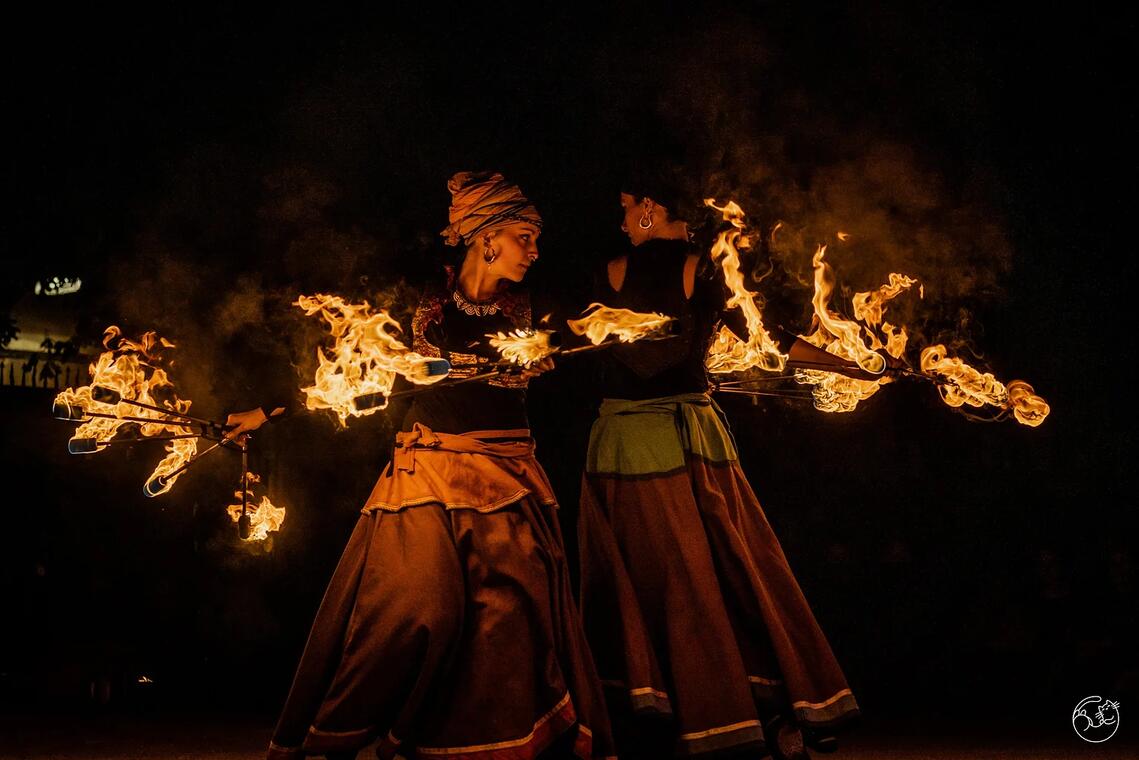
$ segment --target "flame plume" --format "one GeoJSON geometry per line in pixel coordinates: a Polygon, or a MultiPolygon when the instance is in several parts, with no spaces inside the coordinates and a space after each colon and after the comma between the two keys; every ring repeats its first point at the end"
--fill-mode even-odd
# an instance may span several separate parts
{"type": "MultiPolygon", "coordinates": [[[[884,350],[892,357],[902,359],[908,339],[904,326],[900,330],[884,320],[885,304],[916,284],[918,280],[896,273],[890,274],[888,283],[873,291],[856,293],[852,299],[853,313],[863,324],[843,319],[830,311],[829,305],[835,284],[834,270],[824,260],[826,246],[820,246],[812,260],[814,271],[814,294],[812,300],[817,325],[814,333],[802,337],[806,341],[831,353],[854,362],[863,370],[872,374],[880,374],[886,369],[886,360],[876,351],[884,350]]],[[[873,379],[852,378],[838,373],[803,369],[796,372],[796,382],[811,385],[815,408],[825,412],[839,413],[853,411],[858,403],[874,395],[881,386],[893,380],[886,375],[873,379]]]]}
{"type": "MultiPolygon", "coordinates": [[[[885,321],[886,303],[917,285],[919,296],[924,298],[924,287],[914,278],[894,272],[879,289],[854,294],[851,304],[855,320],[844,319],[829,308],[835,285],[834,271],[824,259],[827,246],[819,246],[812,260],[814,275],[814,331],[802,340],[857,365],[868,377],[852,377],[832,371],[795,368],[794,380],[812,386],[811,395],[816,408],[825,412],[849,412],[896,378],[887,372],[887,356],[900,361],[893,369],[915,377],[918,373],[905,367],[903,360],[909,338],[906,329],[885,321]]],[[[726,307],[739,307],[747,320],[748,341],[741,341],[724,326],[715,337],[704,363],[710,373],[733,373],[755,368],[772,372],[783,370],[788,360],[766,332],[755,296],[744,287],[738,251],[750,244],[745,232],[743,209],[731,201],[720,207],[710,197],[704,203],[719,212],[732,228],[719,234],[711,252],[713,260],[720,265],[731,294],[726,307]]],[[[1006,387],[990,373],[982,373],[956,359],[947,356],[943,345],[925,348],[921,354],[921,374],[937,382],[941,396],[951,407],[992,405],[1001,411],[997,419],[1012,415],[1019,423],[1034,427],[1042,423],[1051,409],[1026,381],[1013,381],[1006,387]]],[[[844,244],[852,238],[850,234],[840,230],[835,237],[844,244]]],[[[773,243],[782,221],[770,231],[773,243]]]]}
{"type": "MultiPolygon", "coordinates": [[[[251,531],[249,537],[242,540],[249,541],[263,541],[268,537],[269,533],[278,531],[283,523],[287,509],[274,507],[268,496],[262,496],[259,504],[254,504],[252,486],[260,483],[260,477],[254,473],[246,472],[242,485],[247,490],[247,513],[251,519],[251,531]]],[[[227,506],[227,512],[235,524],[240,520],[242,509],[243,490],[241,486],[233,493],[237,503],[227,506]]]]}
{"type": "Polygon", "coordinates": [[[146,489],[147,494],[153,497],[169,492],[182,473],[168,479],[165,477],[180,468],[197,453],[197,439],[193,438],[173,440],[169,442],[166,448],[167,454],[155,469],[147,480],[146,489]],[[161,488],[157,488],[155,484],[159,482],[165,483],[161,488]]]}
{"type": "Polygon", "coordinates": [[[367,301],[354,305],[335,295],[317,294],[312,296],[300,296],[295,304],[311,316],[318,314],[325,320],[335,341],[331,348],[317,348],[318,365],[313,385],[301,389],[306,395],[306,406],[309,410],[330,409],[338,416],[341,425],[346,425],[348,417],[368,415],[386,407],[386,403],[361,410],[352,405],[353,399],[364,394],[390,394],[398,374],[417,384],[429,384],[442,379],[442,375],[428,376],[424,369],[430,359],[408,349],[397,337],[401,329],[397,321],[384,310],[374,312],[367,301]]]}
{"type": "Polygon", "coordinates": [[[581,318],[574,320],[566,320],[568,325],[574,334],[587,337],[593,345],[599,345],[612,336],[621,342],[632,342],[642,339],[659,335],[668,329],[674,319],[659,313],[639,313],[627,309],[610,307],[594,302],[588,307],[591,311],[581,318]]]}
{"type": "MultiPolygon", "coordinates": [[[[861,369],[872,374],[879,374],[885,370],[885,359],[862,341],[863,327],[854,322],[839,318],[827,309],[835,283],[834,271],[824,260],[826,246],[820,246],[812,260],[814,271],[814,294],[812,300],[815,315],[819,322],[819,326],[815,334],[829,333],[831,341],[815,343],[833,353],[856,362],[861,369]]],[[[863,313],[874,313],[868,307],[863,313]]]]}
{"type": "MultiPolygon", "coordinates": [[[[812,301],[818,326],[805,340],[834,354],[855,362],[865,371],[875,374],[886,368],[882,352],[901,360],[907,347],[908,336],[905,327],[896,327],[885,320],[886,303],[915,286],[919,285],[919,295],[925,295],[916,279],[892,272],[886,284],[874,291],[855,293],[851,303],[854,315],[863,324],[838,317],[828,309],[835,282],[834,272],[824,260],[826,246],[820,246],[813,259],[815,291],[812,301]]],[[[939,344],[921,350],[920,366],[922,374],[939,381],[938,390],[945,403],[954,408],[991,406],[1000,410],[999,420],[1010,414],[1021,424],[1035,427],[1042,423],[1050,411],[1048,404],[1024,381],[1016,380],[1005,386],[990,373],[983,373],[955,358],[949,357],[944,346],[939,344]]],[[[796,371],[797,382],[811,385],[815,408],[828,412],[849,412],[895,378],[886,373],[875,379],[852,378],[836,373],[805,369],[796,371]]]]}
{"type": "Polygon", "coordinates": [[[898,334],[894,333],[894,326],[883,322],[886,303],[918,283],[916,279],[897,273],[890,273],[889,282],[875,291],[856,293],[852,299],[853,312],[856,319],[862,320],[870,328],[868,332],[871,338],[871,348],[875,350],[884,349],[892,356],[900,358],[905,348],[907,338],[903,327],[898,334]],[[883,343],[873,329],[879,326],[888,339],[883,343]]]}
{"type": "Polygon", "coordinates": [[[500,352],[504,359],[524,367],[529,367],[554,353],[558,349],[551,341],[551,336],[556,334],[551,330],[516,329],[508,334],[501,332],[486,335],[491,346],[500,352]]]}
{"type": "Polygon", "coordinates": [[[921,370],[927,374],[944,378],[947,382],[939,387],[941,398],[951,407],[957,408],[967,405],[973,407],[992,406],[1009,413],[1020,423],[1032,427],[1039,426],[1050,412],[1050,408],[1043,398],[1035,394],[1034,389],[1026,382],[1018,380],[1011,381],[1007,386],[1002,383],[991,373],[981,372],[957,358],[949,357],[944,345],[939,344],[923,349],[921,356],[921,370]]]}
{"type": "MultiPolygon", "coordinates": [[[[184,428],[172,425],[159,412],[135,407],[125,402],[135,401],[153,406],[162,406],[174,412],[187,413],[192,401],[178,398],[165,370],[154,365],[162,361],[161,352],[176,345],[150,330],[137,340],[124,337],[120,328],[112,324],[104,333],[103,345],[106,350],[90,365],[91,384],[74,389],[69,388],[56,395],[55,403],[80,407],[88,412],[110,415],[112,417],[92,417],[77,428],[71,440],[84,439],[106,442],[114,438],[124,425],[137,425],[141,436],[153,436],[173,431],[182,432],[184,428]],[[115,390],[121,398],[116,404],[94,400],[92,389],[97,386],[115,390]],[[120,419],[127,416],[155,420],[143,422],[120,419]],[[163,390],[161,401],[155,398],[154,391],[163,390]]],[[[179,468],[197,452],[196,438],[170,440],[166,447],[167,454],[148,479],[148,483],[179,468]]],[[[177,479],[177,475],[155,494],[169,491],[177,479]]]]}
{"type": "Polygon", "coordinates": [[[1012,380],[1007,386],[1008,403],[1007,407],[1018,422],[1030,427],[1038,427],[1050,413],[1050,407],[1044,399],[1036,394],[1033,388],[1029,383],[1019,380],[1012,380]]]}
{"type": "Polygon", "coordinates": [[[740,268],[739,247],[748,248],[750,243],[744,232],[744,211],[732,200],[723,206],[717,206],[714,199],[707,198],[705,204],[721,213],[724,220],[731,224],[731,229],[719,233],[711,251],[713,261],[719,264],[731,294],[726,304],[726,308],[740,308],[746,320],[749,338],[743,342],[724,326],[715,337],[705,359],[706,368],[713,373],[730,373],[756,368],[772,372],[783,371],[788,357],[782,353],[764,326],[761,312],[755,301],[756,294],[746,289],[740,268]]]}

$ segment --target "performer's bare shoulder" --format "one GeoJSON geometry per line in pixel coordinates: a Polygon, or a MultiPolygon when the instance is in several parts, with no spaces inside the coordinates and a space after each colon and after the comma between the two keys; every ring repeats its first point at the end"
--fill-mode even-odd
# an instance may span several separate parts
{"type": "Polygon", "coordinates": [[[686,259],[683,272],[683,286],[686,299],[690,299],[693,295],[696,275],[701,257],[699,254],[689,253],[686,259]]]}
{"type": "Polygon", "coordinates": [[[610,287],[616,292],[620,292],[623,286],[627,268],[627,256],[622,256],[613,260],[608,263],[608,279],[610,287]]]}

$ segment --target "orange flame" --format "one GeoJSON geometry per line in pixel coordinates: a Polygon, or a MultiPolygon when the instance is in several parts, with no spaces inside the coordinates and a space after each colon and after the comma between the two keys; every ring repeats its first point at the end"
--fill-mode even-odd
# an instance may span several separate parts
{"type": "Polygon", "coordinates": [[[746,290],[737,249],[751,245],[744,233],[744,211],[732,200],[722,207],[715,205],[715,199],[709,198],[704,200],[708,206],[721,212],[724,220],[731,224],[731,229],[719,233],[711,251],[712,259],[720,265],[731,294],[726,304],[726,308],[740,308],[746,320],[749,338],[743,342],[724,326],[715,337],[705,359],[706,368],[713,373],[737,372],[757,367],[767,371],[781,371],[785,366],[788,357],[781,352],[764,327],[762,315],[755,299],[756,294],[746,290]]]}
{"type": "Polygon", "coordinates": [[[313,385],[301,389],[306,395],[306,407],[311,410],[330,409],[338,416],[341,425],[346,425],[348,417],[372,414],[387,404],[357,411],[352,402],[355,397],[366,394],[389,394],[398,374],[417,384],[430,384],[442,379],[443,375],[429,376],[424,372],[428,358],[409,350],[396,336],[401,330],[397,321],[384,310],[373,313],[371,305],[366,301],[359,304],[349,303],[337,296],[316,293],[313,297],[301,295],[295,303],[310,316],[318,314],[326,321],[335,340],[332,348],[318,348],[318,364],[313,385]]]}
{"type": "Polygon", "coordinates": [[[157,496],[168,492],[182,475],[182,472],[170,479],[165,479],[167,475],[175,471],[192,458],[197,452],[197,439],[189,438],[187,439],[177,439],[169,441],[166,447],[167,454],[155,469],[147,480],[148,488],[147,493],[152,496],[157,496]],[[160,478],[164,479],[164,486],[160,489],[155,489],[150,483],[155,482],[160,478]]]}
{"type": "MultiPolygon", "coordinates": [[[[889,282],[875,291],[856,293],[852,299],[853,312],[855,317],[861,320],[871,327],[876,327],[883,322],[886,302],[896,297],[904,291],[919,283],[916,279],[897,273],[890,273],[889,282]]],[[[890,352],[895,357],[901,354],[890,352]]]]}
{"type": "Polygon", "coordinates": [[[1007,385],[1008,401],[1008,407],[1017,421],[1029,427],[1038,427],[1050,413],[1050,407],[1043,398],[1035,394],[1033,387],[1027,382],[1019,380],[1013,380],[1007,385]]]}
{"type": "Polygon", "coordinates": [[[613,336],[620,342],[631,342],[661,334],[673,322],[673,318],[659,313],[641,313],[622,308],[613,308],[594,302],[588,307],[591,311],[581,318],[574,320],[566,320],[568,325],[574,334],[587,337],[593,345],[598,345],[613,336]]]}
{"type": "Polygon", "coordinates": [[[1040,425],[1050,412],[1050,408],[1026,381],[1014,380],[1006,386],[991,373],[981,372],[957,358],[949,357],[944,345],[938,344],[924,349],[921,355],[921,370],[927,374],[940,376],[949,382],[938,387],[942,398],[949,406],[957,408],[966,405],[973,407],[988,405],[1010,412],[1019,423],[1034,427],[1040,425]]]}
{"type": "MultiPolygon", "coordinates": [[[[265,540],[270,532],[275,532],[279,530],[285,518],[286,508],[277,508],[271,502],[268,496],[262,496],[259,504],[253,504],[253,490],[252,486],[261,482],[259,476],[251,472],[247,472],[243,484],[248,494],[247,513],[251,519],[251,531],[249,537],[243,540],[252,542],[265,540]]],[[[242,488],[240,487],[233,493],[237,503],[227,506],[227,512],[235,524],[240,520],[242,509],[241,503],[243,495],[242,488]]]]}
{"type": "Polygon", "coordinates": [[[112,341],[118,338],[118,344],[115,350],[140,354],[147,360],[152,362],[160,360],[160,350],[166,348],[174,348],[175,344],[164,338],[159,337],[155,331],[147,331],[137,342],[122,335],[122,330],[113,324],[105,330],[103,342],[104,347],[109,349],[112,341]]]}
{"type": "MultiPolygon", "coordinates": [[[[865,379],[815,369],[795,368],[795,381],[813,386],[812,395],[815,407],[825,412],[849,412],[895,378],[885,373],[887,361],[881,352],[896,359],[903,359],[908,340],[906,329],[885,321],[886,303],[917,284],[919,297],[924,299],[924,286],[915,279],[899,273],[890,273],[888,282],[876,290],[856,293],[851,302],[855,321],[844,319],[828,308],[835,285],[834,271],[824,259],[827,246],[819,246],[813,258],[815,332],[802,338],[813,345],[855,363],[863,372],[880,377],[865,379]]],[[[787,360],[765,331],[754,294],[746,290],[740,268],[738,250],[749,246],[741,208],[731,200],[723,207],[716,205],[714,199],[705,199],[705,204],[719,211],[733,228],[720,233],[712,250],[713,260],[720,264],[732,295],[726,307],[738,306],[746,316],[749,334],[747,343],[739,340],[724,326],[716,336],[706,358],[706,368],[713,373],[738,372],[756,367],[770,371],[783,370],[787,360]]],[[[944,346],[933,346],[922,351],[921,366],[923,374],[948,381],[938,387],[945,402],[952,406],[991,404],[1027,426],[1038,426],[1049,415],[1050,407],[1027,382],[1016,380],[1005,386],[988,373],[981,373],[956,359],[946,358],[944,346]]],[[[779,221],[769,233],[773,244],[784,223],[779,221]]],[[[835,237],[844,243],[851,239],[851,234],[838,230],[835,237]]]]}
{"type": "Polygon", "coordinates": [[[885,359],[864,343],[862,337],[863,327],[854,322],[842,319],[831,313],[827,308],[835,285],[834,270],[823,260],[827,246],[820,246],[812,260],[814,271],[814,294],[812,300],[815,315],[819,322],[819,327],[816,331],[816,336],[825,331],[831,338],[830,342],[820,336],[820,342],[814,344],[825,348],[832,353],[854,361],[865,371],[874,374],[878,374],[885,370],[885,359]]]}
{"type": "MultiPolygon", "coordinates": [[[[915,279],[896,273],[890,274],[888,283],[874,291],[856,293],[852,299],[853,313],[864,325],[840,318],[828,309],[835,284],[834,270],[824,260],[826,246],[820,246],[813,259],[815,289],[812,301],[817,322],[816,331],[802,339],[833,354],[855,362],[865,371],[874,374],[882,373],[886,366],[885,359],[876,351],[882,349],[895,358],[902,358],[908,338],[904,327],[899,330],[889,323],[883,321],[886,303],[917,283],[915,279]],[[869,338],[869,346],[863,339],[869,338]]],[[[821,411],[838,413],[854,411],[858,403],[874,395],[881,386],[893,380],[887,376],[871,379],[854,378],[832,372],[803,369],[796,371],[796,381],[811,385],[815,407],[821,411]]]]}
{"type": "MultiPolygon", "coordinates": [[[[111,440],[124,425],[137,424],[141,436],[152,436],[185,429],[169,424],[159,412],[129,405],[128,400],[167,408],[174,412],[187,413],[192,401],[178,398],[172,391],[173,385],[165,370],[154,365],[162,360],[161,351],[176,345],[151,331],[146,333],[137,341],[122,336],[120,328],[112,325],[105,330],[103,344],[106,349],[90,366],[91,384],[74,389],[69,388],[56,395],[55,403],[82,407],[89,412],[112,415],[113,418],[94,417],[77,427],[71,440],[88,439],[104,442],[111,440]],[[119,393],[121,400],[114,404],[96,401],[91,394],[94,386],[109,388],[119,393]],[[171,389],[160,402],[152,393],[159,389],[171,389]],[[125,416],[150,419],[155,422],[139,422],[121,419],[125,416]]],[[[176,470],[197,452],[196,438],[171,440],[166,447],[167,455],[154,470],[148,481],[176,470]]],[[[161,493],[168,492],[176,481],[177,477],[166,483],[161,493]]]]}
{"type": "Polygon", "coordinates": [[[948,357],[945,345],[937,344],[923,349],[921,356],[921,369],[926,373],[940,375],[952,381],[941,388],[941,396],[950,407],[959,407],[966,404],[975,407],[980,407],[986,404],[1003,408],[1007,402],[1007,388],[990,373],[982,373],[957,358],[948,357]]]}
{"type": "Polygon", "coordinates": [[[527,367],[553,354],[558,349],[551,344],[550,336],[555,332],[550,330],[517,329],[508,333],[500,332],[486,335],[491,346],[499,351],[505,360],[527,367]]]}

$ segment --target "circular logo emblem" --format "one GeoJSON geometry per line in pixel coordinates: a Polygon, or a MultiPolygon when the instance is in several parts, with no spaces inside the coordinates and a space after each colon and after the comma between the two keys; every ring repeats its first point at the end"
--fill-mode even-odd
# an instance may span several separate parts
{"type": "Polygon", "coordinates": [[[1097,696],[1090,696],[1080,701],[1072,712],[1072,725],[1077,734],[1084,740],[1091,743],[1099,743],[1109,740],[1118,730],[1120,719],[1120,707],[1119,702],[1097,696]]]}

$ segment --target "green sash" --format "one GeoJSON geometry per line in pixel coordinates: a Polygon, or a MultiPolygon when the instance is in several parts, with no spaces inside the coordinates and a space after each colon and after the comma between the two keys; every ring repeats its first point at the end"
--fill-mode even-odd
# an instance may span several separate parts
{"type": "Polygon", "coordinates": [[[737,451],[731,436],[719,416],[720,409],[706,393],[687,393],[671,396],[641,400],[605,399],[600,408],[600,416],[593,425],[585,470],[588,474],[634,476],[673,472],[685,468],[688,456],[698,456],[715,464],[737,460],[737,451]]]}

